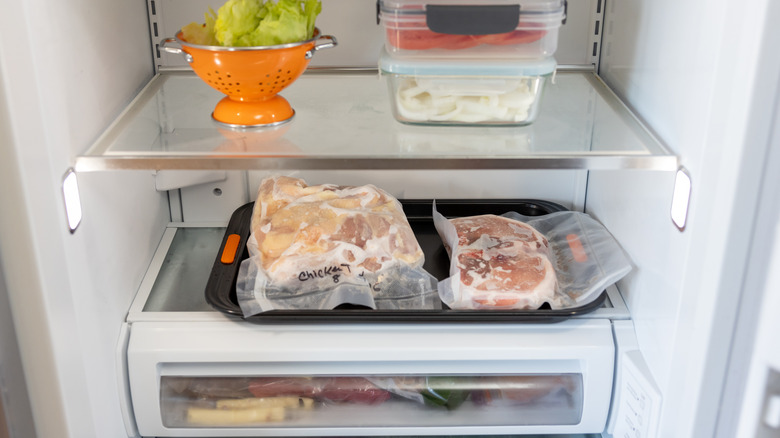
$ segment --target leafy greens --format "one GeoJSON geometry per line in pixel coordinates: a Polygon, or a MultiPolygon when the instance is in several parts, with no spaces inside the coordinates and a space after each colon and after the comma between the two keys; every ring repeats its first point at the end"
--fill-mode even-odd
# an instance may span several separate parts
{"type": "Polygon", "coordinates": [[[313,37],[316,18],[322,10],[321,0],[228,0],[215,14],[212,8],[205,15],[205,23],[192,23],[182,28],[182,36],[185,41],[195,44],[238,47],[279,45],[307,40],[313,37]]]}

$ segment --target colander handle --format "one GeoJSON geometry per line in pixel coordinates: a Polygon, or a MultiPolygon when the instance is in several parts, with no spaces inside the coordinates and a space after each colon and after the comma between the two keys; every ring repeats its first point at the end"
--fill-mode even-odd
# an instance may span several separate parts
{"type": "Polygon", "coordinates": [[[160,46],[165,52],[173,54],[180,54],[184,56],[185,60],[189,63],[193,63],[193,58],[190,54],[183,51],[180,46],[176,47],[170,45],[174,44],[179,45],[179,44],[175,38],[167,38],[162,41],[160,46]]]}
{"type": "Polygon", "coordinates": [[[316,39],[314,47],[306,52],[305,57],[307,59],[311,59],[316,51],[335,47],[338,43],[335,37],[330,35],[322,35],[316,39]],[[326,41],[324,42],[320,44],[321,41],[326,41]]]}

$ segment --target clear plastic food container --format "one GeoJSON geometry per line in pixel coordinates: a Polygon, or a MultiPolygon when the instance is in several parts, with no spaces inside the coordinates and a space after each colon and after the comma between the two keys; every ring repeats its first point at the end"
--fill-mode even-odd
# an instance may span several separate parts
{"type": "Polygon", "coordinates": [[[385,52],[380,58],[380,70],[387,80],[393,114],[398,121],[410,124],[435,125],[500,125],[517,126],[531,124],[538,114],[543,88],[556,69],[556,61],[551,57],[538,60],[495,60],[479,63],[450,60],[421,60],[393,58],[385,52]]]}
{"type": "Polygon", "coordinates": [[[552,56],[557,48],[559,28],[566,19],[566,0],[492,0],[481,2],[477,0],[379,0],[379,18],[385,27],[387,51],[397,57],[456,58],[540,58],[552,56]]]}

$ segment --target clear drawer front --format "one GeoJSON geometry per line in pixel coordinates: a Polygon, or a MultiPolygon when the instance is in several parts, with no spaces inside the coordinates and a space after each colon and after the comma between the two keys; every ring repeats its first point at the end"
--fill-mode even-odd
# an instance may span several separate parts
{"type": "Polygon", "coordinates": [[[581,374],[563,374],[489,375],[394,375],[338,376],[321,375],[220,377],[161,376],[161,415],[166,428],[290,427],[377,426],[572,425],[581,422],[583,407],[583,383],[581,374]]]}

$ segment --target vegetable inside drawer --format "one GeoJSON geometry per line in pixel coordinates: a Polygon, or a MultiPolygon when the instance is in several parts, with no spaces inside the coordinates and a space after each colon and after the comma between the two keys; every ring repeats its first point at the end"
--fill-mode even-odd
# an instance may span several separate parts
{"type": "Polygon", "coordinates": [[[580,423],[583,410],[583,381],[581,373],[557,374],[479,375],[369,375],[359,376],[309,375],[226,377],[163,376],[161,383],[161,415],[167,428],[292,427],[386,426],[573,425],[580,423]]]}

